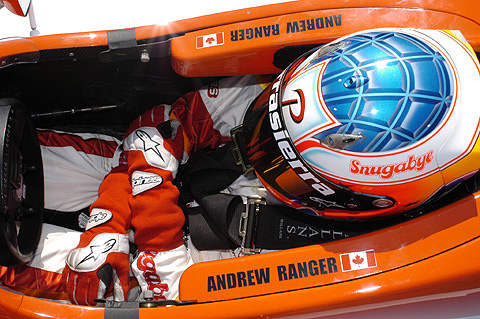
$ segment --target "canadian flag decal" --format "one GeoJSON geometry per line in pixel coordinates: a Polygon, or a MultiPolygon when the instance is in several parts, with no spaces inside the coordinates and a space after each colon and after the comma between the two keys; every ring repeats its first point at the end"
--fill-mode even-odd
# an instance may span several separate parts
{"type": "Polygon", "coordinates": [[[375,254],[374,250],[368,250],[366,251],[356,252],[344,254],[340,256],[342,267],[343,272],[374,267],[377,267],[375,254]]]}
{"type": "Polygon", "coordinates": [[[224,44],[224,34],[225,33],[221,32],[219,33],[211,34],[203,36],[198,36],[196,39],[196,48],[198,49],[215,46],[222,45],[224,44]]]}

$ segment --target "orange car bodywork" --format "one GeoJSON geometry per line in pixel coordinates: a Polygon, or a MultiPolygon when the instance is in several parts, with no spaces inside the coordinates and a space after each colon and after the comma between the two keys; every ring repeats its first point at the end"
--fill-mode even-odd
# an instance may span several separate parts
{"type": "MultiPolygon", "coordinates": [[[[398,225],[360,236],[319,245],[193,265],[183,274],[180,285],[180,301],[196,301],[188,305],[152,308],[140,308],[133,311],[141,318],[229,318],[325,317],[364,312],[369,316],[408,305],[419,309],[426,306],[437,307],[432,302],[442,299],[453,304],[459,299],[469,307],[473,305],[472,296],[478,296],[480,289],[480,238],[479,193],[475,193],[448,206],[398,225]],[[347,260],[360,265],[366,255],[368,259],[368,267],[356,270],[347,265],[347,260]]],[[[383,0],[346,0],[333,2],[305,0],[240,10],[174,22],[167,25],[138,27],[134,30],[138,41],[169,36],[172,66],[178,74],[188,77],[266,73],[276,73],[281,70],[273,63],[275,55],[284,48],[301,45],[322,44],[352,32],[379,27],[406,27],[461,30],[476,52],[480,51],[480,6],[469,0],[392,0],[387,6],[383,0]]],[[[0,318],[55,318],[70,317],[95,318],[114,313],[115,309],[69,305],[30,297],[0,286],[0,318]]],[[[48,49],[108,45],[107,31],[37,37],[26,40],[12,40],[0,42],[0,64],[8,58],[23,53],[48,49]]]]}

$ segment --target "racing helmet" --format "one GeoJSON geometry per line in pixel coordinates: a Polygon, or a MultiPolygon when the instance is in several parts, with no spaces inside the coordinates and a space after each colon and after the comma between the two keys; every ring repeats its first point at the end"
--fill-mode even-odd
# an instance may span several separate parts
{"type": "Polygon", "coordinates": [[[402,29],[374,29],[353,34],[307,52],[287,67],[248,108],[243,123],[243,139],[245,154],[260,180],[272,195],[288,205],[312,214],[341,219],[365,219],[403,213],[437,198],[476,173],[480,166],[478,135],[480,114],[480,66],[473,50],[459,32],[434,30],[402,29]]]}

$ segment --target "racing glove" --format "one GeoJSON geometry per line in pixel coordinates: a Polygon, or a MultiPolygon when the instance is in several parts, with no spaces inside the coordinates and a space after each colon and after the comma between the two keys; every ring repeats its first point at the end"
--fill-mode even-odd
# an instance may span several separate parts
{"type": "Polygon", "coordinates": [[[89,242],[84,245],[80,243],[79,248],[74,249],[67,258],[63,274],[67,294],[72,302],[77,304],[94,306],[96,303],[95,299],[100,299],[104,298],[110,285],[113,284],[113,297],[114,301],[125,301],[128,292],[129,258],[129,243],[128,236],[123,234],[109,233],[103,233],[97,235],[89,242]]]}
{"type": "Polygon", "coordinates": [[[125,165],[120,165],[113,169],[107,176],[99,188],[99,199],[92,206],[89,219],[87,223],[85,232],[81,235],[79,245],[68,255],[63,273],[63,281],[68,295],[72,303],[84,305],[96,305],[95,298],[104,298],[111,285],[113,289],[113,300],[118,301],[124,301],[128,293],[130,264],[129,260],[129,243],[127,232],[130,226],[130,212],[128,202],[128,198],[131,188],[125,165]]]}

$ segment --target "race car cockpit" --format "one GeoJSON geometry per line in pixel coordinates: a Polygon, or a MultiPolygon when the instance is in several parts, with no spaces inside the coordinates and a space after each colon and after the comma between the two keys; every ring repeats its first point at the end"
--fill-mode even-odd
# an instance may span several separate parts
{"type": "MultiPolygon", "coordinates": [[[[234,308],[238,317],[305,315],[324,317],[355,312],[376,315],[395,307],[401,315],[421,308],[436,312],[435,301],[442,299],[455,306],[444,312],[455,317],[460,299],[468,316],[475,314],[480,262],[470,257],[480,249],[478,202],[478,113],[474,107],[480,75],[480,11],[467,1],[444,2],[448,8],[440,12],[428,3],[398,1],[394,7],[361,0],[330,7],[325,4],[300,1],[241,10],[173,22],[168,25],[0,40],[0,158],[3,217],[0,222],[0,302],[5,317],[66,316],[78,315],[114,317],[123,314],[138,317],[231,317],[234,308]],[[230,118],[216,128],[224,138],[223,124],[232,136],[215,149],[198,147],[175,173],[180,205],[185,213],[185,237],[199,255],[221,250],[222,258],[192,263],[179,278],[179,295],[177,300],[157,300],[147,292],[126,301],[99,298],[97,307],[72,305],[64,292],[42,293],[23,283],[31,278],[21,273],[30,266],[39,277],[45,274],[35,259],[43,253],[46,229],[67,229],[75,233],[73,241],[96,222],[89,221],[89,205],[69,210],[46,206],[46,175],[54,177],[45,166],[44,145],[37,135],[40,130],[78,134],[88,140],[94,136],[108,136],[113,149],[131,147],[120,141],[131,132],[130,123],[161,103],[171,105],[191,92],[198,93],[210,114],[204,122],[215,122],[214,108],[219,92],[241,90],[237,82],[228,82],[231,77],[255,81],[255,96],[232,95],[226,109],[246,104],[241,123],[230,132],[230,118]],[[259,178],[255,186],[273,197],[226,194],[231,184],[251,185],[259,178]],[[317,111],[306,110],[305,104],[316,105],[317,111]]],[[[175,138],[180,117],[176,112],[164,125],[154,125],[165,140],[175,138]]],[[[165,181],[156,176],[144,174],[131,183],[140,193],[165,181]]],[[[138,138],[155,152],[158,142],[144,131],[138,138]]],[[[56,280],[62,276],[58,273],[43,277],[56,280]]],[[[137,247],[130,243],[133,259],[137,247]]]]}

